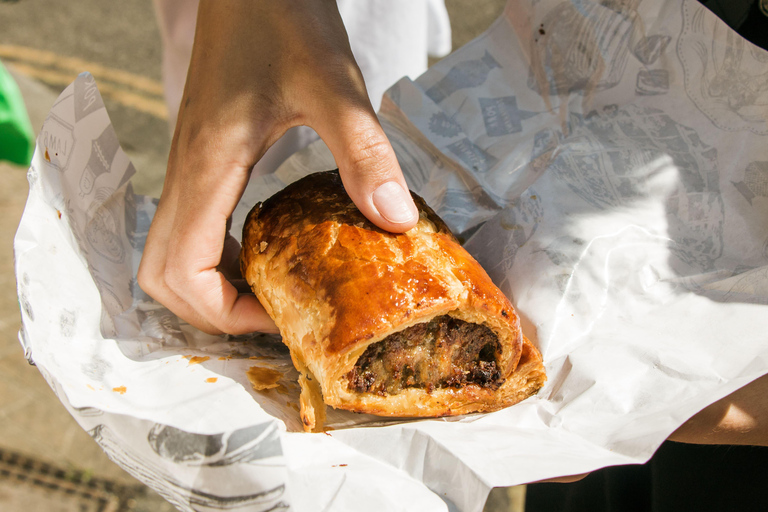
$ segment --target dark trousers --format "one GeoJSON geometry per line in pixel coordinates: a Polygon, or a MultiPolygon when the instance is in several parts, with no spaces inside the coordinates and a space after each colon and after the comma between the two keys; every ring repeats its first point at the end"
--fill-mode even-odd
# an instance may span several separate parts
{"type": "Polygon", "coordinates": [[[768,512],[768,447],[712,445],[693,445],[666,441],[651,460],[646,464],[605,468],[592,473],[581,481],[569,484],[532,484],[527,487],[525,512],[768,512]]]}

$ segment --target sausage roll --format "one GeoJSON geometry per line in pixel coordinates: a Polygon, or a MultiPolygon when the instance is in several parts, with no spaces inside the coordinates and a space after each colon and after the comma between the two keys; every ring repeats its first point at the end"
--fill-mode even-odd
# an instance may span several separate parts
{"type": "Polygon", "coordinates": [[[523,334],[514,307],[478,264],[461,246],[444,223],[420,197],[412,194],[421,215],[417,225],[402,235],[382,231],[363,216],[345,192],[338,170],[316,173],[295,182],[251,210],[244,226],[241,264],[242,274],[278,327],[300,376],[302,422],[308,432],[322,429],[326,406],[390,417],[433,417],[492,411],[512,405],[536,393],[546,380],[540,353],[523,334]]]}

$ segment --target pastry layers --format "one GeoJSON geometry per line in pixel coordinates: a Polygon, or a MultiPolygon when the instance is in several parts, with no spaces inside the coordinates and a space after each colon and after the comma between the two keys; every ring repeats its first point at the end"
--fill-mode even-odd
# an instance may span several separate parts
{"type": "Polygon", "coordinates": [[[277,325],[301,378],[301,415],[306,431],[321,430],[325,405],[347,410],[394,417],[432,417],[499,410],[535,394],[547,379],[539,352],[523,335],[515,309],[479,265],[460,245],[442,220],[417,195],[413,196],[420,213],[418,224],[406,233],[392,234],[369,223],[346,194],[337,170],[312,174],[292,184],[251,210],[244,228],[241,258],[242,274],[277,325]]]}

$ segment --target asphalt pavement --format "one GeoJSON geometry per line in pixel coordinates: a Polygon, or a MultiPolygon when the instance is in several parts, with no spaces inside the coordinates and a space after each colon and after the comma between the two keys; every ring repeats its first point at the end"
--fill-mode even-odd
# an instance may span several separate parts
{"type": "MultiPolygon", "coordinates": [[[[133,181],[136,192],[159,197],[170,141],[160,77],[161,45],[151,0],[133,0],[129,2],[38,0],[0,0],[0,60],[11,71],[24,97],[33,127],[37,133],[57,95],[83,70],[94,74],[121,144],[138,171],[133,181]]],[[[172,511],[173,507],[110,461],[93,440],[79,426],[60,403],[37,369],[27,363],[17,337],[20,319],[13,268],[12,242],[27,197],[26,169],[0,162],[0,319],[0,509],[4,512],[52,511],[153,512],[172,511]]],[[[500,13],[506,0],[448,0],[455,49],[482,33],[500,13]]],[[[494,490],[485,509],[490,512],[522,511],[524,487],[494,490]]]]}

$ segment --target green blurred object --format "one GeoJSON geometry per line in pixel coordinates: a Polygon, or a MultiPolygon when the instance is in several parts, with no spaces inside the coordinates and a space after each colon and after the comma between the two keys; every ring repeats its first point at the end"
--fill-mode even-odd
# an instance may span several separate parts
{"type": "Polygon", "coordinates": [[[0,62],[0,160],[5,160],[19,165],[26,166],[30,164],[34,149],[34,142],[35,138],[29,118],[27,114],[23,99],[15,81],[0,62]]]}

